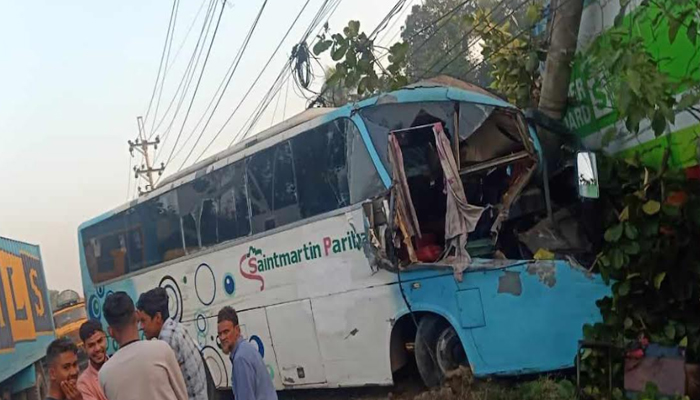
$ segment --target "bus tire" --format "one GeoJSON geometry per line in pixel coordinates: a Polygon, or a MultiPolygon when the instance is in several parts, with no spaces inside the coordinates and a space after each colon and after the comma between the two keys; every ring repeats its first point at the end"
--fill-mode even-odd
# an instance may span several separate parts
{"type": "Polygon", "coordinates": [[[435,315],[426,315],[419,321],[415,344],[415,356],[418,370],[423,381],[427,387],[435,387],[441,385],[447,373],[456,369],[467,363],[466,354],[455,330],[445,319],[435,315]]]}

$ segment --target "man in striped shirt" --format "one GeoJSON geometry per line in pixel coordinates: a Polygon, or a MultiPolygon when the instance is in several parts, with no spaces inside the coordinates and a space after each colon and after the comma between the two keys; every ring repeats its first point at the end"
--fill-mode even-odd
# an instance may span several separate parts
{"type": "Polygon", "coordinates": [[[142,294],[137,302],[137,306],[141,327],[147,339],[159,339],[168,343],[174,351],[186,384],[189,400],[207,400],[207,383],[203,360],[195,342],[190,336],[183,325],[169,317],[168,302],[168,296],[166,290],[160,287],[148,291],[142,294]]]}

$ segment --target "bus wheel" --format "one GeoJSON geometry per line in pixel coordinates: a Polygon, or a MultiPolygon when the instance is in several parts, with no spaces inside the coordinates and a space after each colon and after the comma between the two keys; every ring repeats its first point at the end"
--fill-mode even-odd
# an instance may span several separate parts
{"type": "Polygon", "coordinates": [[[419,372],[425,385],[429,387],[440,386],[448,372],[457,369],[462,365],[466,364],[467,358],[460,340],[454,328],[442,318],[434,315],[426,315],[420,320],[417,331],[415,345],[415,356],[419,372]]]}

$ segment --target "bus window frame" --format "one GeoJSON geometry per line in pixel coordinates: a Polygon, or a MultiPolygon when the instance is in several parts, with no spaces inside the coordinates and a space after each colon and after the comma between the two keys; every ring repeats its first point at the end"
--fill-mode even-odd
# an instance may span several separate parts
{"type": "MultiPolygon", "coordinates": [[[[246,181],[246,192],[249,187],[247,167],[247,159],[254,154],[273,147],[285,141],[289,142],[290,149],[293,153],[291,139],[305,132],[313,130],[323,125],[339,121],[348,121],[352,123],[360,135],[381,182],[384,186],[388,187],[384,176],[388,176],[385,167],[380,161],[363,120],[357,114],[348,109],[342,108],[328,114],[308,121],[260,142],[255,143],[244,149],[203,169],[207,174],[215,172],[227,166],[241,161],[246,163],[245,177],[246,181]]],[[[246,235],[193,252],[134,271],[129,271],[105,280],[96,280],[86,262],[90,280],[93,285],[105,285],[127,279],[197,257],[201,256],[249,241],[255,240],[282,232],[348,212],[363,206],[369,199],[358,200],[355,204],[306,218],[301,218],[296,221],[267,230],[252,234],[252,212],[251,197],[247,195],[249,219],[251,217],[251,233],[246,235]]],[[[136,204],[128,204],[117,210],[112,216],[117,215],[135,206],[175,191],[181,186],[190,183],[199,177],[200,169],[170,183],[162,190],[156,189],[136,204]]],[[[80,228],[81,240],[84,230],[101,222],[86,226],[80,228]]],[[[82,239],[80,251],[85,251],[82,239]]],[[[351,158],[347,158],[345,162],[350,162],[351,158]]],[[[146,251],[144,245],[141,251],[146,251]]]]}

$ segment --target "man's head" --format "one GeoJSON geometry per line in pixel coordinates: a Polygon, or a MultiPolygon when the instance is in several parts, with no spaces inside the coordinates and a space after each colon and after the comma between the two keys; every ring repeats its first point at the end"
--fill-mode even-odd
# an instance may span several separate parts
{"type": "Polygon", "coordinates": [[[237,313],[232,307],[226,306],[219,311],[217,320],[218,328],[218,337],[221,343],[222,351],[226,354],[232,352],[238,339],[240,336],[240,328],[237,313]]]}
{"type": "Polygon", "coordinates": [[[73,384],[77,383],[79,372],[77,353],[78,351],[77,347],[69,338],[59,338],[50,343],[47,349],[46,359],[49,370],[49,376],[52,384],[59,386],[64,382],[69,382],[73,384]]]}
{"type": "Polygon", "coordinates": [[[125,292],[120,291],[107,296],[103,305],[103,313],[107,321],[109,334],[121,345],[126,341],[133,340],[132,336],[138,337],[137,317],[133,301],[125,292]]]}
{"type": "Polygon", "coordinates": [[[138,314],[138,318],[145,335],[148,339],[158,338],[164,322],[169,318],[168,303],[168,296],[165,289],[158,287],[141,294],[137,303],[138,314]]]}
{"type": "Polygon", "coordinates": [[[82,324],[79,330],[79,335],[84,344],[85,349],[89,359],[94,366],[101,366],[106,360],[107,339],[101,324],[98,320],[89,320],[82,324]]]}

